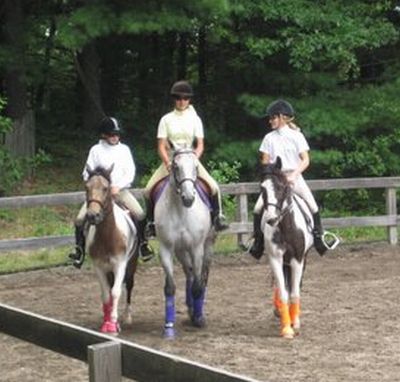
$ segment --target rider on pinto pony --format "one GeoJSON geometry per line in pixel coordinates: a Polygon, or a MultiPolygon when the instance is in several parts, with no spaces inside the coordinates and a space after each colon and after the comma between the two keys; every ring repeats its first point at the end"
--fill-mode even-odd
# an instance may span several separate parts
{"type": "MultiPolygon", "coordinates": [[[[139,246],[140,254],[145,262],[152,258],[154,254],[145,237],[146,216],[142,208],[129,189],[135,177],[136,169],[134,161],[130,150],[128,146],[120,142],[121,130],[118,121],[114,118],[104,117],[98,127],[100,138],[99,142],[91,148],[82,174],[85,182],[89,177],[86,166],[94,170],[98,167],[109,168],[113,167],[111,174],[111,192],[116,202],[128,209],[135,220],[139,242],[139,246]]],[[[86,205],[86,201],[82,206],[75,220],[75,237],[76,245],[74,253],[68,255],[73,261],[73,265],[78,268],[82,266],[85,255],[85,245],[86,205]]]]}

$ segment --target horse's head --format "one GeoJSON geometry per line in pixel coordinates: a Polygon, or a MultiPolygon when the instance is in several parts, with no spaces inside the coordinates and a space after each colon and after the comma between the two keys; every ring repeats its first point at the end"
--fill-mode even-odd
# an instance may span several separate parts
{"type": "Polygon", "coordinates": [[[276,162],[267,166],[266,169],[261,186],[261,194],[263,199],[265,214],[266,212],[266,223],[272,226],[276,226],[290,209],[291,204],[289,198],[291,195],[291,188],[287,180],[285,175],[281,170],[281,160],[279,156],[276,162]]]}
{"type": "Polygon", "coordinates": [[[195,185],[197,177],[197,169],[198,165],[197,158],[192,149],[179,149],[174,152],[172,163],[172,172],[174,185],[177,192],[181,197],[184,206],[189,207],[193,204],[196,192],[195,185]]]}
{"type": "Polygon", "coordinates": [[[114,166],[113,164],[109,169],[106,169],[99,167],[93,170],[87,166],[87,170],[89,177],[85,185],[86,190],[87,218],[90,224],[96,225],[103,221],[106,213],[111,207],[111,202],[110,175],[114,166]]]}

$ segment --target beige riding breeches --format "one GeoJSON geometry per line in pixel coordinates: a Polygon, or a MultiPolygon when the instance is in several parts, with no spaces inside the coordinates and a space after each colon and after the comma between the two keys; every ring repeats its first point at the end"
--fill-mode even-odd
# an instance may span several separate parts
{"type": "MultiPolygon", "coordinates": [[[[158,182],[169,174],[164,164],[161,164],[153,174],[149,180],[145,188],[144,193],[147,198],[148,198],[151,190],[158,182]]],[[[198,176],[204,180],[209,186],[211,190],[212,195],[216,194],[220,195],[220,192],[218,184],[211,176],[208,172],[204,167],[200,161],[198,161],[198,176]]]]}
{"type": "MultiPolygon", "coordinates": [[[[119,204],[125,206],[130,212],[132,214],[140,221],[145,220],[146,215],[141,206],[132,193],[127,189],[121,189],[118,194],[114,196],[115,201],[119,204]]],[[[84,202],[80,209],[76,218],[75,219],[75,225],[80,227],[83,223],[86,215],[87,209],[87,204],[88,203],[84,202]]]]}

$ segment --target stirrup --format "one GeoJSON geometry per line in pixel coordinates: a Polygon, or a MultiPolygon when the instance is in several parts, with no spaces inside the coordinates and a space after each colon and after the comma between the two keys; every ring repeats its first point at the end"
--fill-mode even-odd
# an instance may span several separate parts
{"type": "Polygon", "coordinates": [[[73,260],[72,264],[75,268],[80,269],[82,266],[85,258],[85,254],[81,247],[77,245],[75,247],[75,253],[71,253],[67,256],[72,260],[73,260]]]}
{"type": "Polygon", "coordinates": [[[227,221],[223,215],[217,215],[214,219],[214,226],[216,231],[221,231],[225,230],[229,228],[229,224],[225,222],[227,221]]]}
{"type": "Polygon", "coordinates": [[[146,262],[150,260],[154,257],[155,254],[153,249],[152,248],[148,243],[149,242],[142,242],[139,247],[139,250],[140,256],[144,262],[146,262]]]}
{"type": "Polygon", "coordinates": [[[333,250],[337,247],[340,242],[340,239],[333,233],[328,231],[324,231],[323,235],[322,235],[321,239],[323,243],[327,248],[329,250],[333,250]]]}
{"type": "Polygon", "coordinates": [[[148,221],[145,228],[145,237],[147,238],[151,238],[156,236],[155,225],[155,223],[151,221],[148,221]]]}

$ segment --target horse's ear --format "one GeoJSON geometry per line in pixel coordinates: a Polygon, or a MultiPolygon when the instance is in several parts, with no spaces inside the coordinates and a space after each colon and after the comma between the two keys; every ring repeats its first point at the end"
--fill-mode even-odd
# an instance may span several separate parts
{"type": "Polygon", "coordinates": [[[109,168],[105,170],[106,175],[109,179],[110,177],[110,175],[113,169],[115,164],[113,163],[109,168]]]}
{"type": "Polygon", "coordinates": [[[87,165],[86,163],[86,170],[89,176],[89,179],[94,173],[94,172],[88,163],[87,165]]]}
{"type": "Polygon", "coordinates": [[[282,161],[280,156],[278,156],[276,160],[276,161],[275,165],[277,169],[281,170],[282,166],[282,161]]]}

